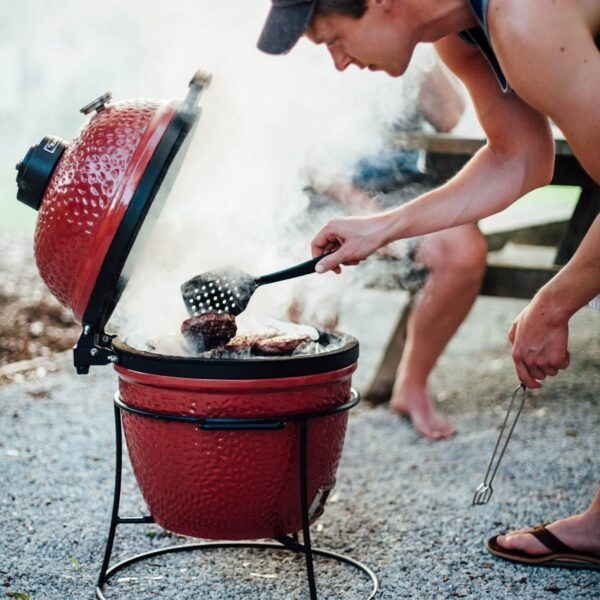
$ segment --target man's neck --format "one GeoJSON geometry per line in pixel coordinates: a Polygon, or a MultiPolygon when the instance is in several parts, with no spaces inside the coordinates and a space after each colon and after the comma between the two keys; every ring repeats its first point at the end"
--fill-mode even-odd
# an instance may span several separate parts
{"type": "Polygon", "coordinates": [[[468,0],[421,0],[414,5],[415,16],[419,23],[420,37],[420,42],[435,42],[445,37],[478,25],[477,21],[468,0]]]}

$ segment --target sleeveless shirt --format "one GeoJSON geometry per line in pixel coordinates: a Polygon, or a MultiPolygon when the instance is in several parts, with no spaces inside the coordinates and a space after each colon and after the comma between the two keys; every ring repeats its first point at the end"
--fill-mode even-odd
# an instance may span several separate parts
{"type": "Polygon", "coordinates": [[[510,92],[511,89],[494,53],[490,42],[487,21],[487,15],[489,0],[469,0],[469,3],[477,19],[479,26],[463,31],[458,34],[464,41],[470,45],[479,49],[487,60],[494,73],[503,92],[510,92]]]}

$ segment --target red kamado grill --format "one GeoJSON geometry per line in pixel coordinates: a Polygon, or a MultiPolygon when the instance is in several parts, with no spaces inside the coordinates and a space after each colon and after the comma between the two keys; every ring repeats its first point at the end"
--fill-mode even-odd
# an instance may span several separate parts
{"type": "Polygon", "coordinates": [[[166,101],[142,99],[113,102],[108,93],[81,109],[84,114],[94,113],[71,143],[49,136],[31,149],[17,167],[18,199],[39,211],[35,240],[35,257],[41,276],[56,298],[82,323],[82,333],[73,353],[78,374],[86,374],[92,365],[114,364],[119,380],[119,392],[115,395],[116,451],[117,466],[113,515],[96,594],[102,600],[108,578],[134,561],[182,549],[176,546],[143,554],[108,568],[116,529],[120,523],[156,523],[173,532],[194,537],[224,540],[275,538],[276,543],[212,542],[185,545],[185,550],[221,546],[255,546],[296,551],[305,555],[311,599],[317,598],[313,569],[313,553],[347,562],[368,574],[373,584],[372,598],[378,583],[370,569],[350,558],[311,547],[309,524],[322,514],[341,455],[349,409],[359,401],[350,384],[359,353],[356,339],[334,332],[321,332],[323,343],[337,342],[336,348],[318,354],[254,359],[212,359],[163,355],[137,350],[104,331],[133,267],[128,258],[134,245],[143,247],[143,224],[150,213],[158,214],[168,195],[200,115],[198,99],[211,80],[209,75],[199,70],[191,81],[186,99],[166,101]],[[125,433],[131,463],[150,515],[137,518],[119,517],[121,469],[121,427],[125,433]]]}

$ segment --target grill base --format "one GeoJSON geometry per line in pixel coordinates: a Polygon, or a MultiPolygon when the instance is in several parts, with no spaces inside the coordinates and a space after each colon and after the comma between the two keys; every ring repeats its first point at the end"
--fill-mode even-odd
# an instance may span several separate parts
{"type": "MultiPolygon", "coordinates": [[[[150,558],[171,553],[189,551],[201,551],[219,548],[261,548],[269,550],[283,550],[305,554],[307,577],[311,600],[318,600],[314,571],[314,555],[318,555],[351,565],[368,577],[372,583],[372,591],[366,600],[372,600],[379,588],[378,579],[372,570],[365,565],[349,557],[329,551],[312,547],[310,532],[310,517],[311,508],[308,504],[307,459],[307,437],[308,421],[314,419],[349,410],[359,402],[359,394],[352,389],[351,397],[346,404],[322,411],[272,418],[279,424],[282,419],[297,421],[300,427],[300,459],[299,463],[300,501],[302,515],[302,544],[295,533],[293,536],[282,536],[275,539],[277,543],[261,542],[210,542],[172,546],[139,554],[124,560],[109,568],[117,526],[123,524],[147,524],[156,522],[152,516],[126,518],[119,515],[122,469],[122,411],[134,412],[116,397],[114,408],[116,441],[115,448],[115,482],[112,515],[103,561],[96,587],[96,596],[98,600],[107,600],[104,588],[113,575],[130,565],[150,558]]],[[[261,419],[257,424],[256,419],[240,418],[239,419],[209,420],[211,429],[233,429],[264,428],[266,419],[261,419]]],[[[144,411],[143,417],[165,419],[165,414],[144,411]]],[[[174,420],[182,418],[174,416],[174,420]]]]}
{"type": "MultiPolygon", "coordinates": [[[[101,600],[107,600],[104,591],[104,587],[111,577],[134,563],[166,554],[189,551],[200,551],[230,548],[254,548],[279,551],[283,550],[304,553],[308,560],[310,554],[310,561],[316,555],[348,564],[364,574],[372,582],[372,589],[366,600],[374,598],[379,589],[378,579],[374,572],[366,565],[347,556],[318,548],[308,548],[304,545],[296,542],[295,546],[284,544],[282,540],[277,540],[278,543],[260,542],[213,542],[186,544],[168,547],[143,553],[124,560],[106,571],[103,582],[96,587],[96,599],[101,600]]],[[[311,600],[318,600],[315,581],[314,573],[309,573],[308,580],[311,600]]]]}

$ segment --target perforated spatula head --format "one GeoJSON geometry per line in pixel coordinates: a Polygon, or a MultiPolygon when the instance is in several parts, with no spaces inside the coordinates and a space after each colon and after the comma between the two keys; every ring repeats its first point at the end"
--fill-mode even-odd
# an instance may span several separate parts
{"type": "Polygon", "coordinates": [[[226,267],[207,272],[190,279],[181,286],[182,295],[188,312],[191,316],[197,316],[206,312],[229,313],[236,316],[245,309],[253,293],[259,285],[254,277],[236,267],[226,267]]]}
{"type": "Polygon", "coordinates": [[[192,316],[197,316],[206,312],[229,313],[236,316],[245,310],[253,293],[260,285],[273,283],[313,273],[318,262],[330,253],[327,253],[283,270],[259,277],[254,277],[234,266],[226,267],[204,273],[189,280],[181,286],[182,296],[188,312],[192,316]]]}

